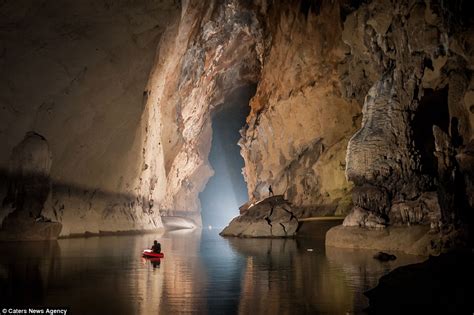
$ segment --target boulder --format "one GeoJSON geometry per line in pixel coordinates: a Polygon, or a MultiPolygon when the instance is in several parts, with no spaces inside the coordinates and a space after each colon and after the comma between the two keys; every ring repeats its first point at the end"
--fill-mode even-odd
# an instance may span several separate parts
{"type": "Polygon", "coordinates": [[[219,234],[225,236],[252,237],[290,237],[294,236],[298,227],[298,220],[294,214],[291,204],[280,195],[267,198],[249,207],[248,210],[232,220],[228,226],[219,234]]]}
{"type": "Polygon", "coordinates": [[[448,251],[451,249],[462,248],[466,246],[469,236],[467,228],[457,227],[445,227],[438,231],[434,231],[427,225],[397,226],[388,226],[382,229],[372,229],[353,226],[346,226],[340,225],[332,228],[327,232],[325,242],[326,246],[357,249],[373,249],[383,251],[396,251],[420,256],[437,255],[448,251]]]}
{"type": "Polygon", "coordinates": [[[343,222],[343,226],[348,227],[358,227],[379,228],[384,228],[387,224],[387,220],[379,214],[364,209],[356,206],[352,210],[346,217],[343,222]]]}

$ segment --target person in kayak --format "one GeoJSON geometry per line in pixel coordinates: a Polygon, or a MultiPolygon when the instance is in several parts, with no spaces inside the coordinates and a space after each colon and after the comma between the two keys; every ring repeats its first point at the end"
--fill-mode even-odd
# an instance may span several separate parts
{"type": "Polygon", "coordinates": [[[154,253],[161,253],[161,244],[156,241],[158,240],[154,240],[154,243],[151,249],[152,249],[154,253]]]}

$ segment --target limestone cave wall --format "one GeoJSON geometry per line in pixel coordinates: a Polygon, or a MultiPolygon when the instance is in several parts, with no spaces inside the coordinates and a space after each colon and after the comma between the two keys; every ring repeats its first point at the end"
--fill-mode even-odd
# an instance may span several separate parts
{"type": "MultiPolygon", "coordinates": [[[[433,0],[381,1],[275,1],[217,0],[195,1],[64,1],[57,2],[5,2],[1,4],[0,40],[0,119],[2,194],[6,197],[18,185],[14,149],[32,133],[44,140],[51,154],[50,169],[51,188],[39,216],[62,222],[64,235],[88,232],[153,229],[161,227],[161,215],[185,216],[200,224],[199,196],[213,172],[208,161],[212,136],[211,114],[225,103],[230,103],[238,90],[258,88],[249,102],[251,111],[241,132],[241,153],[245,161],[244,173],[250,203],[268,197],[270,186],[276,195],[283,195],[298,211],[298,216],[351,213],[344,224],[360,226],[383,226],[391,224],[430,224],[434,229],[445,223],[461,220],[474,205],[473,142],[474,115],[473,48],[474,42],[469,1],[437,1],[433,0]]],[[[2,218],[16,210],[15,198],[3,198],[2,218]]]]}
{"type": "Polygon", "coordinates": [[[239,89],[253,86],[258,80],[262,61],[263,45],[263,33],[254,4],[243,1],[230,0],[228,1],[191,1],[183,4],[181,17],[169,26],[161,41],[158,60],[152,73],[147,88],[149,94],[143,118],[144,145],[142,158],[143,164],[139,187],[141,195],[148,196],[151,211],[156,211],[166,216],[183,216],[193,219],[197,225],[201,225],[200,204],[198,196],[213,173],[208,161],[212,136],[211,113],[220,106],[239,89]]]}
{"type": "Polygon", "coordinates": [[[179,4],[172,1],[122,0],[62,1],[1,1],[0,6],[0,184],[1,219],[5,218],[10,212],[20,209],[18,194],[25,194],[25,187],[32,187],[31,176],[42,177],[44,167],[33,161],[44,159],[33,146],[26,146],[21,162],[13,149],[28,140],[30,132],[43,140],[51,153],[48,174],[52,187],[45,201],[35,192],[26,192],[28,201],[35,204],[32,221],[40,215],[62,223],[62,234],[108,231],[153,229],[162,225],[159,216],[152,216],[142,210],[142,198],[134,189],[135,179],[140,170],[141,141],[139,127],[147,96],[144,91],[154,60],[158,43],[166,27],[179,13],[179,4]],[[29,181],[22,185],[18,180],[29,181]],[[18,163],[26,164],[19,169],[18,163]]]}
{"type": "Polygon", "coordinates": [[[473,25],[468,13],[471,5],[467,0],[447,3],[440,1],[407,1],[396,3],[389,1],[374,1],[363,5],[347,17],[343,27],[348,31],[343,37],[344,42],[350,46],[351,52],[343,64],[347,80],[343,78],[348,94],[352,91],[356,95],[365,91],[353,91],[353,78],[363,78],[371,85],[364,100],[362,127],[352,136],[347,149],[346,177],[356,185],[353,196],[356,214],[346,220],[345,225],[388,225],[429,224],[436,229],[443,225],[472,219],[472,176],[473,116],[472,109],[473,25]],[[367,211],[377,215],[370,220],[360,219],[360,213],[367,211]]]}
{"type": "Polygon", "coordinates": [[[244,175],[248,186],[249,200],[253,202],[266,197],[270,184],[275,194],[282,194],[306,215],[317,212],[326,214],[347,213],[351,204],[351,184],[346,181],[344,174],[346,147],[349,139],[360,125],[361,104],[356,100],[345,98],[339,77],[338,66],[350,51],[342,40],[342,23],[338,22],[343,9],[339,3],[307,6],[303,3],[278,3],[235,1],[213,2],[191,3],[183,7],[181,19],[169,28],[160,47],[159,60],[151,77],[148,89],[150,93],[147,108],[146,142],[144,152],[144,170],[142,174],[142,195],[149,194],[155,208],[165,215],[185,215],[200,221],[198,195],[212,174],[207,158],[209,153],[211,137],[210,113],[228,99],[237,88],[258,84],[256,93],[250,102],[251,112],[243,129],[240,144],[245,162],[244,175]]]}
{"type": "Polygon", "coordinates": [[[338,68],[350,51],[349,47],[342,42],[343,28],[341,17],[345,8],[340,2],[310,1],[304,1],[296,3],[275,3],[269,8],[265,18],[266,36],[265,56],[261,75],[256,94],[250,103],[252,111],[247,120],[248,124],[243,131],[243,136],[240,142],[245,163],[244,173],[248,186],[250,201],[257,201],[268,196],[270,185],[275,194],[284,195],[294,206],[303,209],[302,215],[345,213],[349,210],[351,203],[351,184],[344,178],[345,154],[348,140],[360,126],[361,104],[355,98],[346,98],[343,92],[338,68]]]}

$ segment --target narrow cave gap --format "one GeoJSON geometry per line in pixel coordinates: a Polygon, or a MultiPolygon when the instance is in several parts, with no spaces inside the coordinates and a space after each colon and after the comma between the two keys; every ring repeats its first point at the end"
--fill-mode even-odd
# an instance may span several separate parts
{"type": "Polygon", "coordinates": [[[307,18],[310,12],[311,11],[315,13],[317,15],[319,15],[321,10],[322,2],[321,0],[302,0],[300,3],[300,12],[307,18]]]}
{"type": "Polygon", "coordinates": [[[201,203],[203,226],[223,227],[229,223],[233,218],[239,214],[239,206],[248,201],[247,187],[242,174],[242,169],[244,166],[244,161],[240,154],[240,148],[237,143],[241,137],[239,132],[244,126],[246,122],[246,118],[250,111],[249,103],[250,99],[255,93],[256,89],[256,85],[248,85],[237,89],[226,98],[223,104],[217,107],[212,114],[212,138],[211,149],[209,155],[209,162],[215,173],[209,180],[203,192],[198,195],[201,203]]]}
{"type": "Polygon", "coordinates": [[[345,0],[347,1],[342,1],[340,4],[340,8],[341,26],[342,26],[346,19],[348,15],[349,15],[356,10],[362,5],[368,2],[367,0],[345,0]]]}
{"type": "Polygon", "coordinates": [[[457,117],[452,117],[451,119],[450,130],[450,134],[452,141],[452,145],[453,143],[454,147],[458,147],[462,145],[464,141],[462,136],[460,135],[459,130],[459,121],[457,117]]]}
{"type": "Polygon", "coordinates": [[[437,162],[434,154],[435,148],[435,141],[433,133],[433,126],[436,125],[441,128],[444,132],[448,133],[450,120],[448,104],[448,87],[446,86],[445,88],[437,90],[429,89],[424,89],[424,93],[414,117],[412,124],[415,147],[420,152],[422,163],[422,172],[435,177],[437,173],[437,162]]]}

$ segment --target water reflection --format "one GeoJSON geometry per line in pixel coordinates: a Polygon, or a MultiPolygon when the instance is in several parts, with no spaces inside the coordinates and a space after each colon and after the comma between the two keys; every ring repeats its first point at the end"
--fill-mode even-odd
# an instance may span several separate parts
{"type": "Polygon", "coordinates": [[[377,284],[379,278],[400,265],[418,262],[424,258],[397,253],[398,259],[387,263],[382,263],[372,258],[376,251],[360,250],[352,250],[324,247],[324,239],[228,239],[234,249],[246,257],[245,267],[239,309],[239,314],[257,313],[286,314],[290,313],[301,314],[316,314],[325,313],[334,314],[361,313],[368,303],[363,292],[377,284]]]}
{"type": "Polygon", "coordinates": [[[142,258],[143,263],[149,262],[153,268],[159,268],[161,263],[161,258],[142,258]]]}
{"type": "Polygon", "coordinates": [[[0,300],[2,305],[7,302],[19,305],[27,303],[31,305],[39,305],[44,299],[46,290],[54,278],[58,263],[56,258],[60,250],[57,242],[13,242],[0,245],[0,256],[2,259],[0,266],[0,300]],[[21,294],[16,293],[21,292],[21,294]]]}
{"type": "Polygon", "coordinates": [[[362,292],[375,285],[379,277],[399,265],[422,260],[417,257],[402,255],[395,261],[380,263],[372,258],[373,252],[325,248],[323,238],[293,239],[224,239],[218,236],[216,231],[183,230],[168,232],[161,235],[118,236],[66,239],[54,242],[14,243],[0,244],[0,305],[33,306],[69,306],[72,314],[192,314],[299,314],[360,312],[367,304],[362,292]],[[155,238],[161,243],[165,258],[145,259],[141,257],[142,250],[151,246],[155,238]]]}
{"type": "Polygon", "coordinates": [[[162,242],[162,246],[165,256],[161,270],[164,281],[163,287],[163,293],[161,297],[161,304],[160,313],[165,314],[183,314],[195,312],[204,314],[207,307],[206,300],[203,296],[203,287],[206,277],[206,271],[199,257],[201,236],[201,230],[196,229],[194,230],[177,230],[166,233],[166,242],[162,242]]]}

